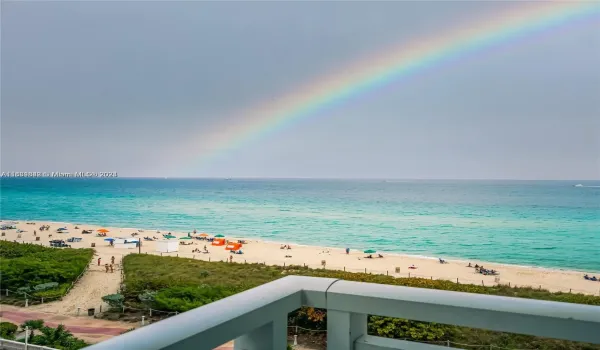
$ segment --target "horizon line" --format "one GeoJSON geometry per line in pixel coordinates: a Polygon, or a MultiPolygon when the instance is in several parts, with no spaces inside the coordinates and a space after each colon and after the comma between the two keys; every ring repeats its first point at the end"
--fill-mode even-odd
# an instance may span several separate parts
{"type": "Polygon", "coordinates": [[[596,179],[539,179],[499,178],[414,178],[392,177],[278,177],[246,176],[196,176],[192,177],[188,176],[119,176],[117,177],[102,178],[92,177],[3,177],[2,179],[67,179],[100,179],[104,180],[127,179],[173,179],[206,180],[348,180],[401,181],[565,181],[571,181],[575,182],[580,181],[600,181],[600,178],[596,179]]]}

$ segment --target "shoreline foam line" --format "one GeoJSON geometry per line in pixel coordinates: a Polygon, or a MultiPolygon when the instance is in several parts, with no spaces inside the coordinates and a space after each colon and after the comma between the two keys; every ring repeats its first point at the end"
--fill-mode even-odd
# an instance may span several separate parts
{"type": "Polygon", "coordinates": [[[346,101],[420,71],[469,54],[538,32],[561,26],[600,14],[600,4],[595,2],[566,1],[564,2],[537,2],[525,5],[520,4],[508,11],[492,17],[441,33],[428,38],[421,38],[347,66],[338,72],[319,79],[267,103],[253,107],[233,117],[236,122],[222,125],[210,135],[202,138],[195,138],[181,144],[180,152],[174,152],[189,165],[183,167],[194,171],[192,167],[205,165],[211,160],[246,143],[263,137],[295,122],[313,116],[315,112],[344,103],[346,101]]]}
{"type": "MultiPolygon", "coordinates": [[[[600,270],[588,269],[589,270],[566,267],[555,267],[515,264],[490,260],[484,260],[476,258],[470,258],[447,255],[431,256],[398,251],[385,251],[381,250],[380,252],[387,255],[416,259],[434,260],[435,261],[442,257],[450,261],[463,263],[476,262],[501,266],[528,269],[539,271],[553,272],[588,273],[595,273],[600,274],[600,270]]],[[[12,221],[22,224],[25,222],[36,222],[44,224],[55,225],[62,227],[71,225],[73,226],[77,225],[89,227],[105,227],[111,229],[137,231],[139,228],[145,231],[139,235],[158,235],[156,232],[157,228],[138,227],[134,228],[116,227],[111,225],[107,225],[91,223],[81,223],[40,220],[34,219],[0,219],[1,222],[12,221]]],[[[343,252],[344,248],[324,245],[314,245],[303,243],[288,241],[275,241],[265,238],[254,236],[241,236],[231,235],[230,238],[241,239],[262,243],[279,245],[288,244],[299,247],[327,249],[343,252]]],[[[166,231],[178,237],[187,236],[186,232],[168,229],[158,228],[162,234],[166,231]]],[[[360,250],[356,248],[350,248],[354,251],[360,250]]]]}

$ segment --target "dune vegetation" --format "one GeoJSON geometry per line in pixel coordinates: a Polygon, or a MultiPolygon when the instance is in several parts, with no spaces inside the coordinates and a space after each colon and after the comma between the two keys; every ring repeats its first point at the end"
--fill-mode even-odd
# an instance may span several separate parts
{"type": "MultiPolygon", "coordinates": [[[[125,305],[138,308],[151,308],[159,310],[183,312],[232,295],[288,275],[296,275],[334,278],[355,281],[495,295],[594,305],[600,305],[600,297],[580,294],[556,293],[530,288],[513,288],[506,286],[487,287],[467,284],[458,284],[448,281],[413,278],[395,278],[389,276],[305,268],[296,266],[285,267],[256,264],[243,264],[219,262],[211,262],[182,258],[132,254],[125,257],[123,261],[125,275],[122,299],[125,305]]],[[[368,329],[370,334],[419,341],[428,341],[451,342],[476,345],[494,345],[500,347],[516,349],[600,349],[600,346],[587,344],[469,328],[384,317],[370,315],[368,329]]],[[[326,329],[326,310],[303,308],[289,315],[290,324],[309,329],[326,329]]]]}
{"type": "Polygon", "coordinates": [[[1,298],[1,302],[22,301],[24,295],[33,296],[32,302],[38,299],[44,298],[48,300],[64,296],[74,281],[83,273],[90,262],[94,252],[93,249],[52,248],[31,244],[24,244],[5,241],[0,241],[0,287],[3,291],[1,298]],[[10,290],[8,298],[4,292],[6,289],[10,290]]]}

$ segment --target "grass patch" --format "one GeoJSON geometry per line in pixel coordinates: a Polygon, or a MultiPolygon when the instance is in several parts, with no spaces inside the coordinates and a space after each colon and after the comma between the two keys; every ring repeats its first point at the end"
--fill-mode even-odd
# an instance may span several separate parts
{"type": "Polygon", "coordinates": [[[93,249],[50,248],[32,244],[23,244],[5,241],[0,241],[0,289],[9,289],[20,294],[10,293],[8,297],[3,292],[1,301],[7,303],[19,303],[25,295],[35,297],[30,302],[43,298],[48,299],[63,297],[71,285],[86,269],[92,258],[94,253],[93,249]]]}
{"type": "MultiPolygon", "coordinates": [[[[449,281],[414,278],[396,278],[388,276],[304,268],[296,266],[281,267],[256,264],[243,264],[219,262],[211,262],[182,258],[132,254],[125,257],[123,261],[125,275],[123,293],[126,305],[137,307],[151,307],[159,310],[183,312],[289,275],[334,278],[355,281],[494,295],[593,305],[600,305],[600,297],[580,294],[557,293],[526,287],[513,288],[506,286],[489,287],[466,284],[457,284],[449,281]]],[[[419,341],[448,341],[465,344],[494,345],[509,348],[555,350],[599,350],[600,346],[587,344],[469,328],[376,316],[369,316],[369,334],[395,338],[402,338],[419,341]]],[[[290,315],[291,324],[311,329],[326,329],[326,311],[304,308],[290,315]]]]}

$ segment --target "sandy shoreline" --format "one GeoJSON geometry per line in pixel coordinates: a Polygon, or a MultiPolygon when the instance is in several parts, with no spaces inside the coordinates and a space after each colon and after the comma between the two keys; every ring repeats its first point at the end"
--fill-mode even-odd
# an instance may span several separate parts
{"type": "MultiPolygon", "coordinates": [[[[520,266],[469,260],[471,264],[484,265],[486,269],[499,270],[500,276],[487,276],[476,273],[473,268],[466,267],[467,260],[448,260],[448,264],[440,264],[437,259],[407,255],[383,253],[384,258],[367,259],[362,251],[351,250],[347,255],[343,249],[300,245],[290,242],[292,250],[280,250],[281,243],[262,241],[240,237],[225,237],[235,242],[239,239],[244,239],[248,242],[243,247],[244,255],[233,255],[222,246],[212,246],[205,241],[191,240],[192,245],[179,245],[179,251],[162,255],[185,257],[209,261],[225,261],[232,255],[233,262],[264,263],[268,265],[306,265],[313,268],[319,268],[324,259],[326,269],[365,272],[383,274],[400,277],[417,277],[448,280],[461,283],[492,285],[499,283],[547,289],[553,291],[558,291],[600,295],[600,283],[582,279],[585,272],[568,270],[556,270],[545,268],[520,266]],[[210,253],[192,253],[194,249],[203,250],[205,245],[210,253]],[[412,265],[418,269],[407,269],[412,265]],[[396,268],[400,268],[400,272],[396,274],[396,268]]],[[[16,228],[27,232],[17,233],[17,229],[0,231],[4,234],[0,239],[12,241],[48,244],[49,240],[82,237],[82,242],[70,243],[74,248],[90,247],[94,242],[97,256],[93,259],[102,258],[102,264],[110,261],[111,256],[115,256],[118,262],[126,254],[137,253],[138,249],[123,249],[111,247],[102,237],[96,237],[96,230],[102,227],[94,225],[77,224],[79,228],[75,229],[75,224],[70,223],[35,221],[35,225],[27,224],[28,221],[16,221],[16,228]],[[69,233],[56,233],[58,227],[66,227],[69,233]],[[50,225],[49,231],[38,231],[41,225],[50,225]],[[82,229],[93,230],[94,234],[81,234],[82,229]],[[34,229],[40,238],[38,242],[33,234],[34,229]]],[[[142,253],[161,255],[155,250],[155,242],[143,241],[143,237],[160,237],[169,231],[145,230],[135,237],[142,239],[142,253]]],[[[108,237],[130,237],[139,230],[131,228],[103,227],[109,230],[108,237]]],[[[170,231],[177,237],[187,236],[187,232],[170,231]]],[[[13,221],[3,220],[0,224],[5,224],[13,221]]]]}

